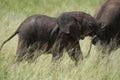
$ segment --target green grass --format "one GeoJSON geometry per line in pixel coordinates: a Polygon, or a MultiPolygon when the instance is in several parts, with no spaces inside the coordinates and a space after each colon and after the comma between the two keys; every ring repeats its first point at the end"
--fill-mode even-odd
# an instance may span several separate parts
{"type": "MultiPolygon", "coordinates": [[[[108,57],[107,53],[102,53],[107,55],[106,56],[103,60],[100,55],[102,55],[101,50],[99,50],[94,46],[93,45],[92,50],[90,56],[82,61],[78,66],[74,66],[74,64],[69,58],[67,54],[65,53],[62,59],[62,60],[55,64],[56,65],[51,64],[51,55],[43,55],[39,57],[35,63],[33,63],[29,64],[23,61],[20,65],[11,64],[14,60],[17,44],[17,36],[10,41],[6,44],[0,52],[0,80],[119,80],[120,78],[120,57],[119,59],[120,53],[120,48],[115,51],[113,51],[108,57]]],[[[68,11],[73,11],[77,10],[78,11],[83,11],[92,15],[94,15],[95,11],[99,5],[102,1],[103,0],[0,0],[0,45],[1,45],[3,41],[9,37],[17,28],[25,18],[31,15],[36,14],[43,14],[51,16],[56,16],[63,12],[68,11]]],[[[83,52],[84,58],[87,54],[87,53],[90,43],[90,38],[86,37],[85,40],[81,40],[80,43],[83,52]]]]}

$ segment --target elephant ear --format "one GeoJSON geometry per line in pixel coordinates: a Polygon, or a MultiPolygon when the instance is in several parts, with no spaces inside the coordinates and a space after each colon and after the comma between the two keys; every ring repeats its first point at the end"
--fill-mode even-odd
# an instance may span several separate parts
{"type": "Polygon", "coordinates": [[[77,25],[76,27],[80,30],[82,28],[81,23],[82,25],[82,19],[83,18],[79,17],[72,16],[72,17],[75,21],[77,25]]]}
{"type": "Polygon", "coordinates": [[[66,25],[68,26],[61,26],[63,25],[59,26],[59,27],[61,31],[67,34],[70,34],[70,24],[66,25]]]}
{"type": "Polygon", "coordinates": [[[79,40],[81,36],[80,35],[80,31],[82,27],[81,24],[82,19],[78,17],[72,16],[72,18],[74,23],[75,24],[71,26],[70,24],[69,29],[69,33],[71,37],[77,40],[79,40]]]}
{"type": "MultiPolygon", "coordinates": [[[[70,34],[72,30],[70,29],[76,29],[77,27],[77,31],[79,29],[80,31],[81,26],[79,22],[80,22],[79,18],[72,16],[71,17],[73,21],[76,25],[74,25],[73,27],[73,23],[69,23],[68,21],[67,25],[60,24],[58,27],[59,27],[61,31],[67,34],[70,34]],[[78,24],[76,24],[76,23],[77,23],[78,24]]],[[[61,22],[63,21],[59,21],[59,19],[58,18],[58,23],[61,22]]]]}
{"type": "Polygon", "coordinates": [[[68,34],[73,38],[78,40],[80,36],[80,30],[82,27],[80,22],[82,22],[80,20],[82,19],[75,16],[70,16],[70,21],[68,23],[67,21],[65,25],[61,23],[63,22],[64,23],[63,21],[59,21],[59,18],[58,21],[58,25],[60,26],[57,26],[61,29],[59,30],[62,31],[64,33],[68,34]]]}

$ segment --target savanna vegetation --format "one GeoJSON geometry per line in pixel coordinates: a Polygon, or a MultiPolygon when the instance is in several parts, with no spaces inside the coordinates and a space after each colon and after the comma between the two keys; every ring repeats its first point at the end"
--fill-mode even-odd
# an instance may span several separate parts
{"type": "MultiPolygon", "coordinates": [[[[83,40],[80,40],[80,44],[83,52],[84,60],[80,62],[79,66],[75,66],[73,62],[70,59],[66,52],[64,52],[64,55],[60,61],[58,61],[55,65],[51,64],[51,55],[43,55],[38,58],[34,63],[28,63],[24,61],[19,64],[20,65],[13,64],[17,46],[17,42],[18,37],[16,36],[6,44],[0,52],[0,80],[120,80],[120,49],[111,52],[111,54],[107,53],[107,51],[103,53],[102,51],[103,47],[98,48],[94,46],[93,46],[90,54],[89,57],[85,58],[87,54],[89,47],[91,38],[87,37],[83,40]],[[104,54],[105,58],[102,58],[104,54]]],[[[83,11],[92,15],[94,15],[95,11],[98,7],[102,1],[103,0],[0,0],[0,45],[1,45],[3,41],[7,39],[18,27],[25,18],[34,14],[44,14],[50,16],[56,16],[63,12],[68,11],[83,11]]]]}

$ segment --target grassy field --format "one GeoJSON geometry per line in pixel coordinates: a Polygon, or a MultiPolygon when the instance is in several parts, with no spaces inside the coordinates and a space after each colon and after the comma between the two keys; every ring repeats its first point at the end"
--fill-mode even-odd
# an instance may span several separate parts
{"type": "MultiPolygon", "coordinates": [[[[68,56],[66,52],[63,57],[62,60],[55,64],[56,65],[51,64],[51,55],[43,55],[37,59],[37,61],[33,63],[29,64],[23,61],[20,65],[16,65],[11,63],[13,62],[15,57],[17,42],[17,36],[15,36],[12,40],[7,43],[0,52],[0,80],[120,80],[120,48],[115,51],[114,51],[109,55],[106,54],[108,53],[100,53],[102,48],[98,49],[94,46],[93,45],[92,50],[89,57],[84,59],[78,66],[75,66],[68,56]],[[101,55],[107,55],[102,59],[101,55]]],[[[102,1],[103,0],[0,0],[0,45],[1,45],[3,41],[9,37],[17,28],[25,18],[31,15],[36,14],[43,14],[51,16],[56,16],[63,12],[68,11],[75,11],[75,10],[79,11],[83,11],[92,15],[94,15],[95,11],[102,1]]],[[[90,38],[88,37],[84,39],[86,40],[81,40],[80,43],[83,52],[84,58],[87,54],[90,43],[90,38]]]]}

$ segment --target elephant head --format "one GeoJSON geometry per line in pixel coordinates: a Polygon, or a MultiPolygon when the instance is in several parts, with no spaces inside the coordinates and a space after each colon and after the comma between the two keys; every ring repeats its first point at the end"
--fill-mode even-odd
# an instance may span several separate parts
{"type": "Polygon", "coordinates": [[[85,36],[94,36],[92,35],[96,34],[96,32],[98,28],[97,22],[95,21],[93,17],[86,13],[78,11],[75,11],[71,12],[65,12],[61,14],[57,17],[57,22],[58,26],[62,32],[63,32],[70,35],[71,37],[77,40],[82,39],[84,39],[85,36]]]}

